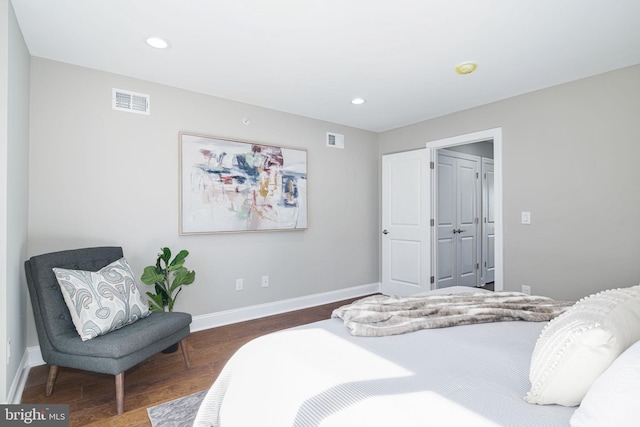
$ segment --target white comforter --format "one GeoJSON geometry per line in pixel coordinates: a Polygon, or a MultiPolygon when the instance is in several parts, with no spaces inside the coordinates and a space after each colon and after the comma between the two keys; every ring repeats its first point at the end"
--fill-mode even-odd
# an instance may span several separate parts
{"type": "Polygon", "coordinates": [[[520,322],[492,323],[423,330],[407,334],[373,338],[352,336],[339,319],[331,319],[263,336],[245,345],[230,360],[208,393],[197,416],[194,426],[241,427],[272,427],[421,426],[568,426],[574,407],[528,405],[523,399],[529,388],[528,372],[531,353],[544,323],[520,322]]]}

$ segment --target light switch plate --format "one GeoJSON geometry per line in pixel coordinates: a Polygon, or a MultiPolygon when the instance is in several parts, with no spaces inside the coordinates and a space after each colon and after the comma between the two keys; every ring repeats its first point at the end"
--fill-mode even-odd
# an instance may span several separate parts
{"type": "Polygon", "coordinates": [[[529,212],[521,212],[521,223],[524,224],[531,224],[531,213],[529,212]]]}

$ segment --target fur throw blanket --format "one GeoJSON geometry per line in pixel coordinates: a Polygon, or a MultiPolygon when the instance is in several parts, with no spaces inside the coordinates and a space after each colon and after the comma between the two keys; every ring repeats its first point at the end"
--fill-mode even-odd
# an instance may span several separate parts
{"type": "Polygon", "coordinates": [[[521,320],[538,322],[550,320],[565,311],[574,302],[559,302],[546,297],[526,295],[518,292],[471,292],[467,293],[401,297],[395,296],[376,295],[364,298],[334,310],[331,316],[342,319],[352,335],[359,336],[376,337],[400,334],[431,328],[437,328],[480,323],[521,320]]]}

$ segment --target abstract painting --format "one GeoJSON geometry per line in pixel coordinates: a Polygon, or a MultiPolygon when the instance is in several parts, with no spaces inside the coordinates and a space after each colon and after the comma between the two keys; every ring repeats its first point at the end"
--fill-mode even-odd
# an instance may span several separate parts
{"type": "Polygon", "coordinates": [[[300,230],[307,229],[307,154],[305,150],[181,133],[180,138],[180,234],[190,234],[255,231],[300,230]]]}

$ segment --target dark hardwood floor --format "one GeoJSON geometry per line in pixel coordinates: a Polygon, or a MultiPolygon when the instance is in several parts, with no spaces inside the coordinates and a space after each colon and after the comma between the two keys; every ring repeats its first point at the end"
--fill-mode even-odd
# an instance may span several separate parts
{"type": "Polygon", "coordinates": [[[43,404],[70,404],[70,426],[150,426],[146,408],[209,388],[227,361],[238,348],[253,338],[272,332],[329,318],[333,309],[352,301],[348,300],[320,306],[192,333],[187,341],[192,368],[186,368],[180,351],[170,354],[159,353],[146,361],[125,372],[125,414],[116,416],[114,376],[94,373],[61,367],[52,397],[44,397],[49,365],[44,365],[31,369],[22,397],[22,403],[43,404]]]}
{"type": "Polygon", "coordinates": [[[491,291],[494,291],[494,287],[495,283],[494,282],[490,282],[478,288],[487,290],[491,291]]]}

